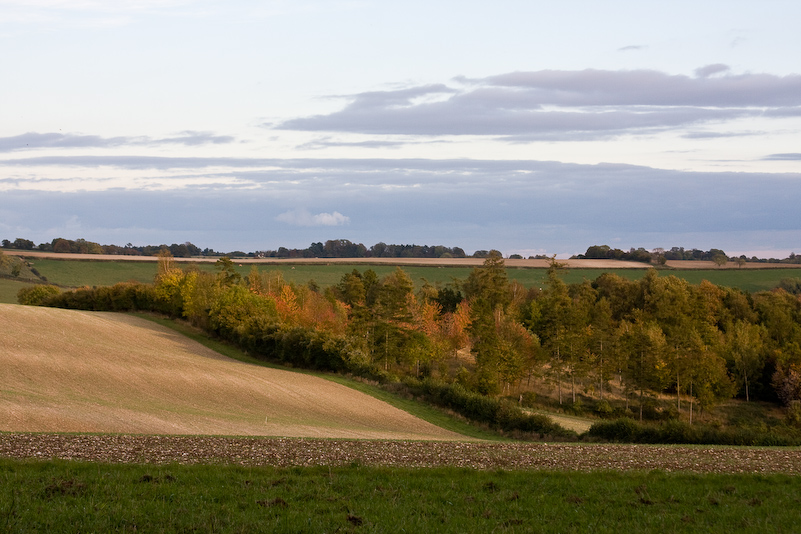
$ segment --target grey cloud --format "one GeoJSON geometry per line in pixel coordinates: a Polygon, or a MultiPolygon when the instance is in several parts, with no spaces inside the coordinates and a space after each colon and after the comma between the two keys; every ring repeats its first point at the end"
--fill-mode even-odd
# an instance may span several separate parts
{"type": "Polygon", "coordinates": [[[235,141],[234,136],[227,136],[215,135],[210,132],[185,131],[173,137],[154,139],[146,141],[146,144],[152,145],[167,144],[180,144],[194,146],[209,144],[228,144],[235,141]]]}
{"type": "Polygon", "coordinates": [[[781,153],[779,154],[775,154],[769,155],[763,158],[765,160],[769,160],[792,161],[801,161],[801,153],[781,153]]]}
{"type": "Polygon", "coordinates": [[[511,73],[487,78],[487,82],[497,86],[527,91],[535,97],[539,105],[590,106],[710,106],[722,108],[749,106],[765,107],[801,105],[801,75],[796,74],[781,76],[766,74],[748,74],[706,78],[693,78],[682,75],[670,75],[653,70],[605,71],[588,69],[583,71],[548,71],[511,73]]]}
{"type": "Polygon", "coordinates": [[[375,149],[386,148],[397,148],[408,145],[409,143],[401,141],[372,140],[357,142],[348,142],[335,140],[329,137],[318,139],[297,146],[298,149],[307,150],[314,150],[327,148],[342,147],[375,148],[375,149]]]}
{"type": "Polygon", "coordinates": [[[220,157],[216,158],[188,157],[129,156],[42,156],[0,160],[0,166],[33,166],[98,167],[106,166],[130,169],[179,169],[190,168],[194,169],[220,166],[237,168],[266,166],[277,160],[268,159],[230,158],[220,157]]]}
{"type": "Polygon", "coordinates": [[[743,137],[763,135],[765,134],[765,132],[759,131],[731,132],[715,132],[695,131],[693,132],[689,132],[680,136],[686,139],[707,139],[722,138],[743,137]]]}
{"type": "Polygon", "coordinates": [[[185,131],[174,137],[154,138],[143,136],[130,136],[106,137],[69,133],[65,134],[56,132],[45,133],[29,132],[15,136],[0,138],[0,152],[10,152],[24,150],[55,148],[107,148],[125,146],[155,146],[167,144],[197,145],[230,143],[235,140],[232,136],[221,136],[206,132],[185,131]]]}
{"type": "Polygon", "coordinates": [[[696,71],[699,76],[671,75],[652,70],[608,71],[603,70],[515,72],[480,79],[454,78],[455,86],[429,85],[399,90],[371,92],[353,95],[343,109],[333,113],[289,120],[274,126],[276,129],[404,135],[470,135],[509,136],[510,142],[525,139],[582,139],[652,130],[684,128],[694,124],[729,121],[737,118],[759,116],[794,116],[801,107],[801,75],[730,74],[724,64],[704,66],[696,71]]]}
{"type": "Polygon", "coordinates": [[[713,64],[698,68],[694,71],[697,77],[702,78],[707,78],[714,75],[730,71],[730,66],[723,64],[713,64]]]}
{"type": "Polygon", "coordinates": [[[634,51],[646,49],[649,47],[642,45],[628,45],[630,46],[626,46],[616,49],[619,51],[625,52],[628,51],[634,51]]]}

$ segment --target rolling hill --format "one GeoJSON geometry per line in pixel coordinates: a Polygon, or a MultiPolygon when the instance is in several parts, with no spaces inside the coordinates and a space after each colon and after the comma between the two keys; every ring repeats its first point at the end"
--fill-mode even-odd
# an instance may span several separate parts
{"type": "Polygon", "coordinates": [[[0,304],[0,431],[215,435],[436,440],[466,439],[462,436],[428,423],[366,395],[317,377],[238,362],[227,358],[168,329],[133,316],[0,304]]]}

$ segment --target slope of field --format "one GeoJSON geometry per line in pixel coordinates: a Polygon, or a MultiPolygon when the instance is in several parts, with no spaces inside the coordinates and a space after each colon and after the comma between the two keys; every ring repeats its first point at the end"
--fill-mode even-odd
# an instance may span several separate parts
{"type": "Polygon", "coordinates": [[[435,440],[465,439],[459,435],[439,428],[359,392],[317,377],[241,363],[224,357],[172,331],[138,318],[120,314],[83,312],[0,304],[0,427],[0,431],[45,432],[83,432],[216,435],[435,440]]]}

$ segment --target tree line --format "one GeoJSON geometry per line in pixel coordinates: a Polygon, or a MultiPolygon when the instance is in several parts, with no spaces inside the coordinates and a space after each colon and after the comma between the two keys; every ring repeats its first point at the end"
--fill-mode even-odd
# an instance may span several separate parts
{"type": "Polygon", "coordinates": [[[595,245],[588,247],[585,253],[573,256],[574,259],[608,259],[649,263],[661,265],[670,260],[693,261],[712,261],[721,265],[733,260],[741,264],[745,262],[801,264],[801,256],[792,253],[785,259],[748,257],[742,255],[735,257],[728,256],[723,250],[714,248],[704,251],[696,248],[688,249],[681,247],[673,247],[668,250],[661,248],[655,248],[651,252],[641,247],[626,251],[606,245],[595,245]]]}
{"type": "MultiPolygon", "coordinates": [[[[285,258],[289,259],[322,258],[464,258],[469,256],[461,247],[377,243],[368,248],[363,243],[355,243],[345,239],[336,239],[313,243],[305,249],[281,247],[275,250],[217,252],[210,248],[201,249],[190,242],[157,245],[135,246],[130,242],[124,246],[104,245],[83,239],[72,240],[61,238],[37,245],[32,240],[18,238],[13,241],[3,239],[0,246],[8,249],[33,250],[62,253],[156,256],[167,250],[175,257],[186,258],[204,256],[222,257],[285,258]]],[[[744,255],[730,258],[723,250],[714,248],[704,251],[695,248],[686,250],[682,247],[673,247],[668,250],[657,248],[649,251],[641,247],[626,251],[606,245],[592,245],[582,254],[575,255],[571,259],[607,259],[662,264],[669,260],[703,260],[724,264],[728,261],[801,264],[801,256],[792,253],[785,259],[748,257],[744,255]]],[[[477,250],[469,257],[486,258],[492,255],[500,255],[500,251],[493,250],[477,250]]],[[[548,255],[527,256],[531,259],[549,259],[548,255]]],[[[523,259],[520,254],[511,254],[508,258],[523,259]]]]}

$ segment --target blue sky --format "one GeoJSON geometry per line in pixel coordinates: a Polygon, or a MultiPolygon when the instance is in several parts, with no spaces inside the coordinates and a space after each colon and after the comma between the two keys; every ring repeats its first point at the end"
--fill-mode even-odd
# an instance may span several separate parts
{"type": "Polygon", "coordinates": [[[590,246],[720,248],[732,254],[784,257],[801,248],[801,71],[799,67],[801,3],[781,0],[684,2],[586,1],[419,1],[0,0],[0,238],[46,241],[61,237],[122,245],[190,242],[224,251],[306,247],[312,242],[341,238],[370,245],[378,242],[456,245],[468,251],[496,248],[506,253],[575,255],[590,246]]]}

